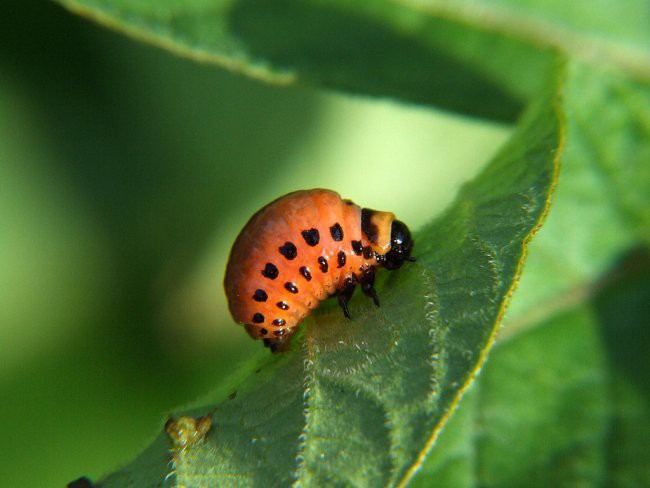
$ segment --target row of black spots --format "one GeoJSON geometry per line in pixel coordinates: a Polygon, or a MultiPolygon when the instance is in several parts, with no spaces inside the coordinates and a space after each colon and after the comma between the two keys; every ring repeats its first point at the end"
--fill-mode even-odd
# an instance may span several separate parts
{"type": "MultiPolygon", "coordinates": [[[[266,302],[268,299],[268,295],[265,291],[261,289],[257,289],[252,297],[254,301],[261,302],[266,302]]],[[[284,284],[284,288],[291,293],[296,294],[299,292],[298,288],[295,283],[291,282],[287,282],[284,284]]],[[[312,280],[312,277],[308,269],[304,266],[300,268],[301,275],[308,281],[312,280]]],[[[277,304],[275,305],[284,310],[288,310],[289,306],[286,302],[283,301],[275,303],[277,304]]]]}
{"type": "MultiPolygon", "coordinates": [[[[253,295],[253,299],[258,302],[266,302],[268,299],[268,295],[265,291],[261,289],[257,289],[253,295]]],[[[282,310],[286,310],[285,311],[289,309],[289,305],[285,302],[284,301],[280,301],[276,303],[276,306],[282,310]]]]}
{"type": "MultiPolygon", "coordinates": [[[[260,313],[255,313],[252,319],[254,323],[259,324],[264,323],[265,319],[264,315],[260,313]]],[[[272,324],[277,327],[285,326],[286,322],[285,320],[281,318],[277,318],[272,321],[272,324]]],[[[261,332],[266,330],[265,328],[261,328],[260,332],[264,335],[268,332],[261,332]]]]}
{"type": "MultiPolygon", "coordinates": [[[[292,241],[288,241],[278,248],[280,254],[288,260],[293,260],[297,257],[298,253],[296,245],[292,241]]],[[[303,230],[301,234],[308,246],[315,247],[320,241],[320,234],[317,228],[310,228],[312,229],[303,230]]],[[[337,222],[329,228],[332,239],[337,242],[343,241],[344,233],[340,223],[337,222]]],[[[271,263],[267,263],[262,273],[262,275],[270,279],[276,279],[279,273],[276,266],[271,263]]],[[[355,242],[360,244],[360,241],[353,241],[353,247],[355,242]]]]}
{"type": "MultiPolygon", "coordinates": [[[[278,329],[273,331],[273,335],[277,337],[282,337],[285,333],[286,329],[278,329]]],[[[268,335],[269,331],[264,328],[260,328],[259,333],[260,337],[264,337],[268,335]]]]}
{"type": "MultiPolygon", "coordinates": [[[[253,294],[253,299],[258,302],[265,302],[268,300],[268,296],[266,292],[263,290],[259,289],[253,294]]],[[[280,301],[276,303],[276,306],[282,310],[286,310],[285,311],[289,309],[289,305],[285,302],[284,301],[280,301]]],[[[296,287],[296,292],[294,293],[297,293],[297,289],[296,287]]]]}
{"type": "MultiPolygon", "coordinates": [[[[313,247],[317,245],[320,241],[320,234],[317,228],[312,228],[301,231],[301,234],[307,245],[313,247]]],[[[329,227],[330,234],[333,240],[339,242],[343,240],[344,234],[341,224],[337,222],[329,227]]]]}
{"type": "MultiPolygon", "coordinates": [[[[265,267],[261,272],[263,276],[269,279],[274,280],[278,277],[279,273],[278,269],[275,265],[271,263],[267,263],[265,267]]],[[[322,256],[318,258],[319,267],[323,273],[327,272],[328,266],[327,259],[322,256]]],[[[309,270],[306,266],[302,266],[299,270],[300,274],[308,281],[312,278],[309,270]]],[[[291,292],[296,293],[298,292],[296,287],[294,283],[287,282],[284,287],[291,292]],[[289,288],[291,284],[291,288],[295,288],[296,292],[289,288]]],[[[259,300],[255,299],[258,301],[267,301],[265,300],[259,300]]]]}
{"type": "MultiPolygon", "coordinates": [[[[269,299],[269,295],[265,291],[259,288],[253,294],[253,299],[257,302],[265,302],[269,299]]],[[[283,301],[279,301],[274,305],[281,310],[289,310],[289,304],[283,301]]],[[[287,285],[285,283],[285,288],[287,285]]],[[[297,294],[297,287],[296,292],[297,294]]],[[[311,275],[310,278],[311,280],[311,275]]]]}

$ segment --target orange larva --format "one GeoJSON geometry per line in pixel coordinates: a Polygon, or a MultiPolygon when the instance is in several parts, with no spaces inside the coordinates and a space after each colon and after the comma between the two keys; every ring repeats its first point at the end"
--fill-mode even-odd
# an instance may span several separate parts
{"type": "Polygon", "coordinates": [[[354,291],[356,284],[360,284],[363,292],[378,306],[379,302],[374,286],[376,268],[397,269],[406,261],[414,261],[410,256],[413,244],[408,228],[391,213],[361,208],[349,200],[344,200],[335,192],[321,188],[290,193],[272,202],[257,212],[240,232],[231,250],[224,283],[231,313],[236,321],[243,324],[251,337],[263,340],[265,345],[276,351],[284,345],[302,320],[327,297],[336,295],[346,317],[350,317],[347,304],[354,291]]]}

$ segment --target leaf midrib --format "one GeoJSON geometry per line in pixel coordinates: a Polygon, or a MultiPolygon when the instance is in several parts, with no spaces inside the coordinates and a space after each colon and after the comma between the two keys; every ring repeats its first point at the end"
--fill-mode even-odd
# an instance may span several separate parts
{"type": "Polygon", "coordinates": [[[303,362],[304,369],[303,396],[304,400],[303,405],[303,427],[297,442],[296,454],[294,458],[296,467],[293,473],[294,482],[292,484],[293,487],[300,486],[306,467],[305,454],[309,432],[309,425],[311,414],[310,398],[315,384],[314,375],[309,371],[314,365],[314,356],[311,338],[309,334],[309,326],[305,331],[305,335],[302,348],[304,357],[303,362]]]}

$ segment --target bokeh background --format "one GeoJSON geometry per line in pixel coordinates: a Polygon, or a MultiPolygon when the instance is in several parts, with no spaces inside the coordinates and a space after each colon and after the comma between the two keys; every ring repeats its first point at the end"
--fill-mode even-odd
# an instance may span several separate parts
{"type": "Polygon", "coordinates": [[[270,86],[206,65],[200,65],[137,42],[68,13],[55,3],[32,0],[4,0],[0,5],[0,412],[4,440],[0,468],[2,486],[60,486],[83,474],[96,478],[132,458],[160,430],[165,413],[216,386],[241,362],[261,349],[229,317],[221,284],[230,244],[249,216],[268,201],[297,188],[329,187],[365,206],[391,210],[416,229],[448,204],[462,182],[474,175],[508,137],[510,127],[392,102],[300,88],[270,86]]]}

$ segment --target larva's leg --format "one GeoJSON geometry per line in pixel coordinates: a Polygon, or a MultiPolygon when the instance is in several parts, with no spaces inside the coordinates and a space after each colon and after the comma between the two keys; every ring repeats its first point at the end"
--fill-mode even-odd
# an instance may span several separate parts
{"type": "Polygon", "coordinates": [[[338,302],[343,311],[345,317],[349,319],[351,318],[348,307],[348,303],[352,296],[354,292],[356,285],[356,280],[353,275],[345,279],[343,285],[338,293],[338,302]]]}
{"type": "Polygon", "coordinates": [[[375,276],[375,267],[369,267],[363,271],[361,283],[362,292],[367,296],[371,297],[375,305],[379,308],[380,304],[379,299],[375,289],[374,290],[375,276]]]}

